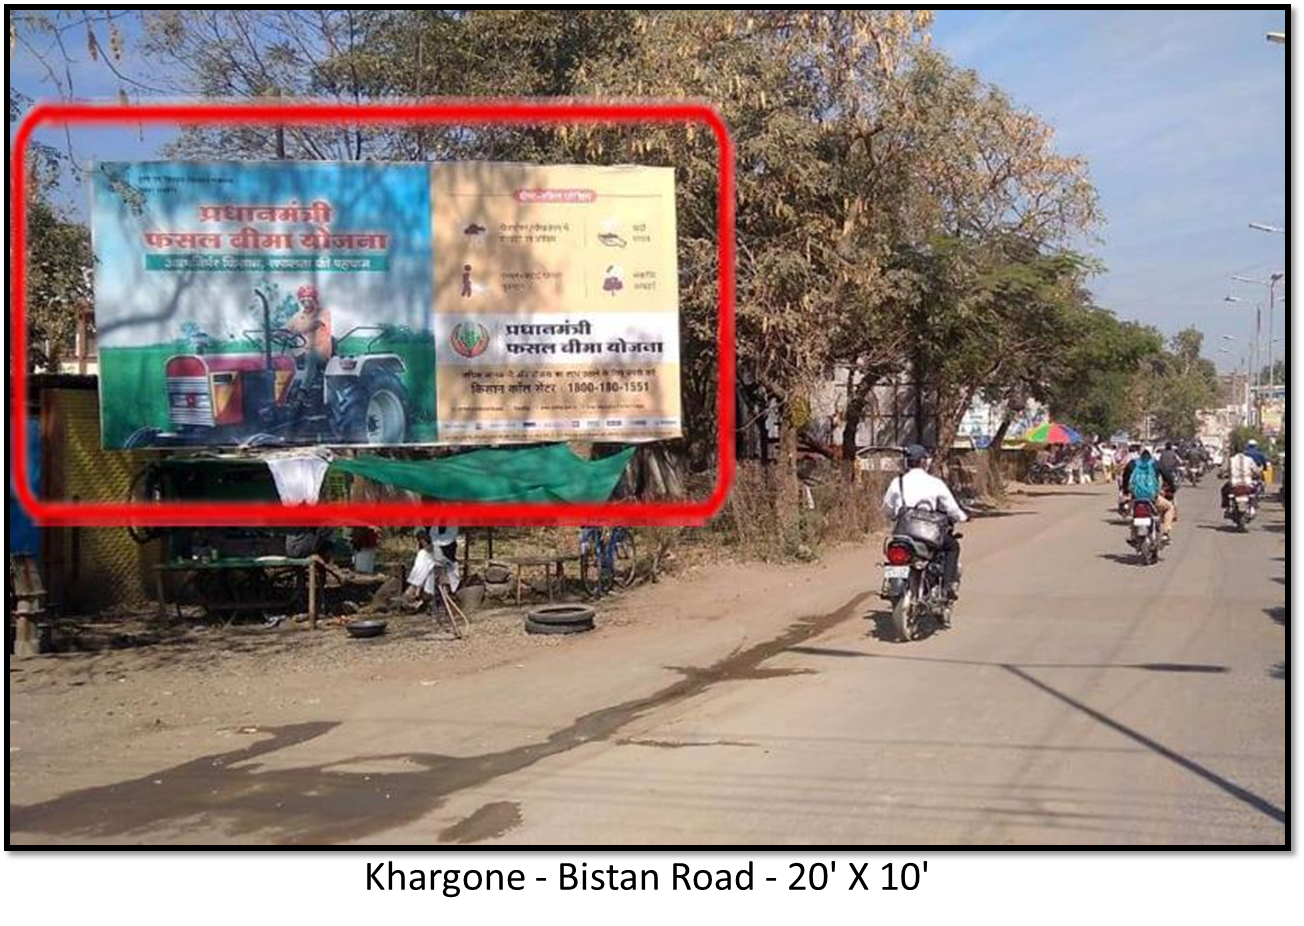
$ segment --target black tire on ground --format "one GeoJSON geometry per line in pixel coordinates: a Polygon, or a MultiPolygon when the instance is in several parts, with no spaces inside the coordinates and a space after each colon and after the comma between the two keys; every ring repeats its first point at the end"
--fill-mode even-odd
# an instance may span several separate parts
{"type": "Polygon", "coordinates": [[[594,630],[594,625],[592,619],[566,623],[540,623],[528,617],[524,620],[527,633],[536,634],[575,634],[594,630]]]}
{"type": "Polygon", "coordinates": [[[540,607],[529,611],[526,618],[540,624],[566,624],[587,622],[592,625],[595,617],[595,611],[593,607],[581,604],[557,604],[540,607]]]}

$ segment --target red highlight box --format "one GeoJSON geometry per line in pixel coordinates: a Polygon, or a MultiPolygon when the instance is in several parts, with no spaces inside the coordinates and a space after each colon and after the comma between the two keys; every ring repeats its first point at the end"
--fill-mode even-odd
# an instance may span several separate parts
{"type": "Polygon", "coordinates": [[[735,383],[735,153],[726,124],[713,108],[699,103],[626,103],[620,104],[511,101],[501,100],[369,105],[301,104],[37,104],[17,128],[11,150],[12,253],[19,255],[10,268],[10,348],[12,357],[10,403],[10,479],[21,505],[32,519],[42,526],[230,526],[259,524],[283,526],[401,525],[455,522],[467,526],[580,524],[700,526],[721,509],[734,479],[735,383]],[[716,138],[719,155],[717,225],[719,274],[718,293],[718,384],[717,481],[706,499],[688,502],[525,503],[444,502],[327,503],[293,506],[270,503],[165,502],[159,503],[46,501],[34,496],[27,464],[26,227],[27,148],[34,131],[43,126],[100,126],[172,123],[195,125],[231,124],[336,125],[342,122],[367,125],[396,124],[524,125],[678,123],[689,122],[705,125],[716,138]]]}

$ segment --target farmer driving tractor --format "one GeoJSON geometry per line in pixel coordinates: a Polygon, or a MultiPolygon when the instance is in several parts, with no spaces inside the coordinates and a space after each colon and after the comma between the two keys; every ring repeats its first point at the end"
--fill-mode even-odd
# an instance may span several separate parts
{"type": "Polygon", "coordinates": [[[309,283],[298,288],[296,295],[301,309],[286,322],[285,329],[288,333],[300,335],[303,339],[302,354],[304,361],[304,383],[310,389],[319,382],[322,373],[333,354],[333,337],[330,311],[321,306],[317,289],[309,283]]]}

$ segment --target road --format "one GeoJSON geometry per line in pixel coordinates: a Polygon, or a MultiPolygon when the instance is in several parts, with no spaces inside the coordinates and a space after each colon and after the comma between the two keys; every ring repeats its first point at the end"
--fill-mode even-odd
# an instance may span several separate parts
{"type": "Polygon", "coordinates": [[[735,567],[644,588],[629,597],[648,619],[564,641],[523,661],[434,683],[396,677],[323,703],[220,752],[125,756],[107,781],[34,799],[41,789],[10,773],[13,842],[305,842],[501,844],[1284,844],[1286,774],[1285,522],[1280,506],[1271,503],[1247,535],[1224,530],[1213,482],[1182,492],[1176,538],[1157,567],[1137,566],[1110,511],[1113,490],[1099,485],[1038,490],[966,528],[964,591],[953,629],[907,645],[879,638],[878,548],[841,548],[808,567],[735,567]]]}

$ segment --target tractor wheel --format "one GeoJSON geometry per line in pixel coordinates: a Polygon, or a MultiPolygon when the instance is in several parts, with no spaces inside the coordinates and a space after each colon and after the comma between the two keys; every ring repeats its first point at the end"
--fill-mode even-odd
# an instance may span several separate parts
{"type": "Polygon", "coordinates": [[[406,440],[408,427],[408,393],[397,375],[387,369],[363,374],[359,384],[360,395],[350,406],[341,422],[340,437],[348,443],[376,445],[400,444],[406,440]]]}
{"type": "Polygon", "coordinates": [[[123,444],[123,449],[127,450],[147,448],[153,446],[159,441],[160,429],[152,427],[141,427],[132,433],[123,444]]]}

